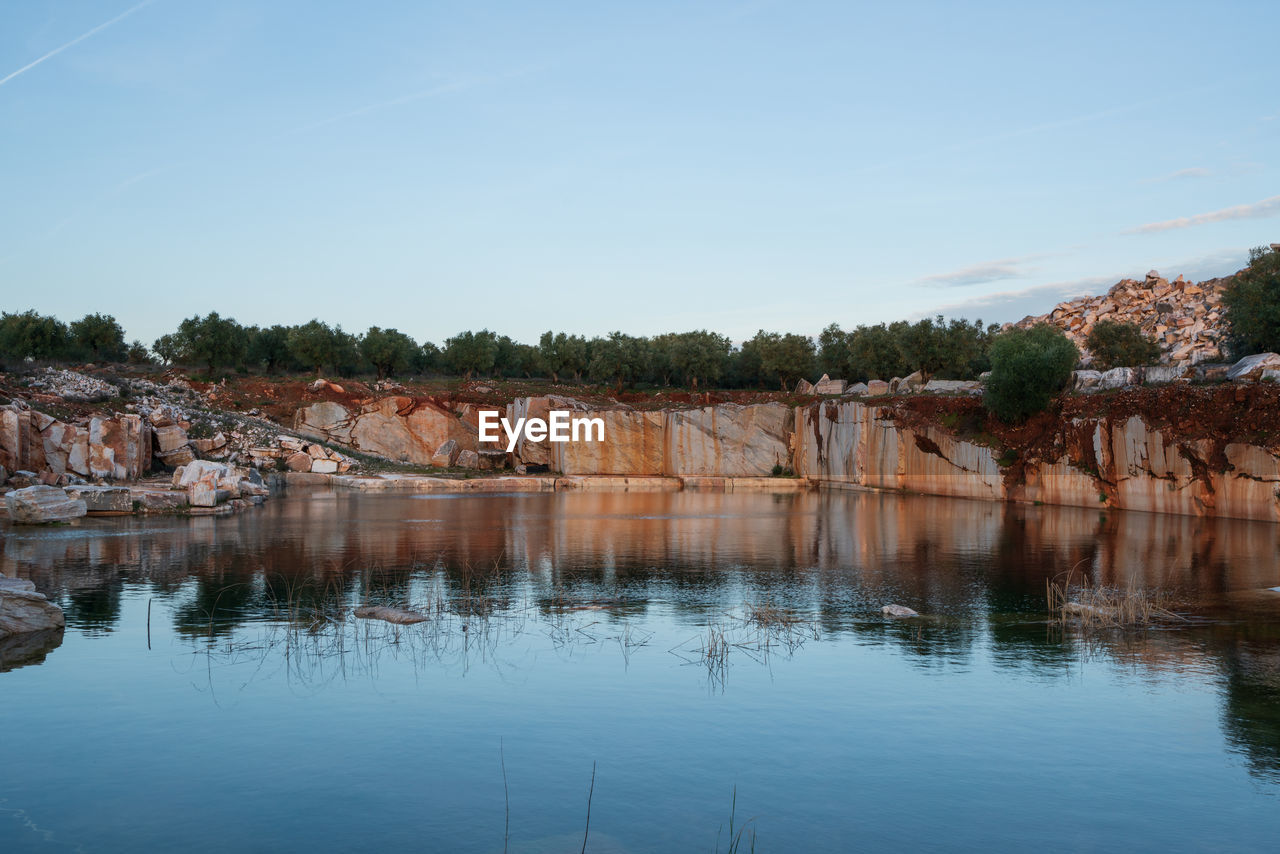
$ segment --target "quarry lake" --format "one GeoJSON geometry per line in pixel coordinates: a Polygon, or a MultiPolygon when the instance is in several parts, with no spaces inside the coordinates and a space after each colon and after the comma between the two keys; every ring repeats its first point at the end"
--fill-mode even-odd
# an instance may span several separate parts
{"type": "Polygon", "coordinates": [[[727,851],[744,824],[758,851],[943,850],[1273,850],[1280,831],[1280,592],[1280,525],[868,493],[734,494],[652,493],[409,496],[295,491],[252,512],[222,518],[99,518],[60,528],[4,528],[0,572],[29,578],[67,611],[66,636],[0,649],[0,851],[581,851],[614,852],[727,851]],[[1048,623],[1045,583],[1074,569],[1097,585],[1161,589],[1191,621],[1153,629],[1085,632],[1048,623]],[[376,604],[413,608],[429,618],[411,626],[354,617],[356,607],[376,604]],[[922,617],[893,621],[879,612],[889,602],[913,607],[922,617]]]}

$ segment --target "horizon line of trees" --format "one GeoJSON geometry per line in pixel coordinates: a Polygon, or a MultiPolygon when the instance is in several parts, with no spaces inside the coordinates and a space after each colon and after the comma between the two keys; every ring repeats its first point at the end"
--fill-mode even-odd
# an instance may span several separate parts
{"type": "Polygon", "coordinates": [[[260,371],[267,374],[312,372],[344,378],[373,374],[380,378],[418,376],[548,378],[555,382],[588,380],[617,386],[658,385],[791,388],[799,379],[825,373],[853,381],[904,376],[918,370],[932,377],[971,379],[989,367],[986,352],[998,326],[940,317],[844,329],[832,323],[815,339],[802,334],[761,331],[737,347],[727,336],[705,330],[637,337],[617,331],[593,338],[548,330],[533,344],[522,343],[488,329],[461,331],[439,346],[429,341],[420,343],[398,329],[373,326],[358,336],[316,319],[300,325],[245,326],[216,312],[184,319],[174,332],[159,336],[148,349],[141,341],[126,342],[125,332],[112,315],[92,314],[70,324],[34,311],[0,314],[0,362],[42,361],[57,362],[90,361],[172,365],[203,369],[211,374],[260,371]]]}
{"type": "MultiPolygon", "coordinates": [[[[124,331],[112,316],[94,313],[69,324],[32,311],[0,314],[0,362],[54,361],[156,362],[205,369],[211,374],[260,370],[268,374],[328,371],[338,377],[452,376],[568,379],[613,384],[619,389],[636,384],[790,389],[798,379],[824,373],[853,382],[905,376],[918,371],[926,377],[971,380],[991,368],[993,343],[1010,335],[994,324],[941,317],[858,326],[846,330],[833,322],[816,337],[762,330],[736,347],[727,336],[705,330],[636,337],[619,331],[592,338],[547,330],[535,344],[522,343],[487,329],[462,331],[438,345],[417,341],[397,329],[373,326],[358,336],[316,319],[299,325],[245,326],[216,312],[184,319],[175,331],[161,336],[149,348],[137,339],[127,343],[124,331]]],[[[1250,252],[1250,265],[1228,284],[1223,296],[1229,341],[1235,358],[1266,350],[1280,352],[1280,251],[1260,247],[1250,252]]],[[[1132,324],[1106,322],[1090,336],[1089,347],[1101,364],[1142,364],[1158,358],[1159,347],[1132,324]]]]}

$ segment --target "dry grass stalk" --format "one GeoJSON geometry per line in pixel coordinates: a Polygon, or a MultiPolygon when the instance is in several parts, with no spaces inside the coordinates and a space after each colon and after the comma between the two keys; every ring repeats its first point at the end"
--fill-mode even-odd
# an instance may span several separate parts
{"type": "Polygon", "coordinates": [[[1071,573],[1064,581],[1046,580],[1046,600],[1053,621],[1063,626],[1071,625],[1086,629],[1135,628],[1176,621],[1180,622],[1186,619],[1168,610],[1172,597],[1166,592],[1132,588],[1092,587],[1084,580],[1078,584],[1071,584],[1071,573]]]}

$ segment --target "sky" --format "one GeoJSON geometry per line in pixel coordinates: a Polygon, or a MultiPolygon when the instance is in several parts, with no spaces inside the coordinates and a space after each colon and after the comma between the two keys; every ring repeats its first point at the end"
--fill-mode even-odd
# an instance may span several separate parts
{"type": "Polygon", "coordinates": [[[1007,322],[1150,270],[1201,280],[1243,267],[1250,247],[1280,241],[1280,66],[1274,50],[1278,2],[1146,3],[679,2],[483,3],[208,0],[0,0],[0,310],[37,310],[71,320],[93,311],[114,314],[130,337],[149,343],[186,317],[214,310],[248,324],[301,323],[316,317],[357,333],[375,324],[439,343],[458,331],[485,327],[530,342],[547,328],[595,336],[614,330],[640,335],[708,328],[742,341],[760,329],[803,333],[935,314],[1007,322]]]}

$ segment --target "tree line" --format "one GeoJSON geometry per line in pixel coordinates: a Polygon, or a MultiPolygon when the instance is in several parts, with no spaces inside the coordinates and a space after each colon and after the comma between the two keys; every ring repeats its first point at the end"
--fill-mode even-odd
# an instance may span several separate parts
{"type": "MultiPolygon", "coordinates": [[[[1012,352],[1011,331],[1000,332],[998,326],[941,317],[847,328],[832,323],[816,337],[761,330],[738,347],[726,336],[705,330],[636,337],[618,331],[594,338],[547,330],[536,343],[522,343],[487,329],[462,331],[438,345],[418,341],[394,328],[372,327],[358,335],[316,319],[300,325],[246,326],[215,312],[183,320],[175,331],[161,336],[149,348],[139,341],[126,342],[124,331],[111,315],[89,314],[67,325],[54,317],[28,312],[0,314],[0,359],[9,365],[27,360],[53,361],[160,362],[218,373],[261,371],[269,374],[309,372],[344,377],[375,375],[379,378],[419,376],[538,378],[606,383],[622,388],[635,385],[788,389],[799,379],[824,373],[854,382],[913,374],[942,379],[973,379],[991,368],[999,340],[1012,352]]],[[[1237,274],[1223,292],[1225,316],[1233,357],[1280,349],[1280,252],[1262,247],[1251,252],[1249,267],[1237,274]]],[[[1158,357],[1159,347],[1132,324],[1105,322],[1094,328],[1087,343],[1099,367],[1148,364],[1158,357]]],[[[1037,352],[1054,348],[1053,364],[1061,366],[1069,352],[1054,338],[1019,339],[1019,347],[1037,352]]]]}
{"type": "Polygon", "coordinates": [[[175,331],[158,337],[149,348],[136,339],[129,344],[119,323],[110,315],[92,314],[70,324],[29,311],[0,314],[0,358],[10,364],[25,360],[157,363],[202,369],[212,374],[259,371],[269,374],[311,372],[342,377],[374,375],[379,378],[421,376],[548,378],[555,382],[585,380],[625,387],[638,385],[791,388],[799,378],[828,374],[853,381],[904,376],[918,369],[931,377],[971,379],[989,367],[987,352],[998,327],[941,317],[843,329],[832,323],[815,340],[807,335],[761,331],[738,347],[725,335],[703,330],[638,337],[617,331],[594,338],[554,331],[543,332],[536,344],[522,343],[487,329],[462,331],[442,343],[420,342],[394,328],[372,327],[358,335],[316,319],[300,325],[246,326],[216,312],[184,319],[175,331]]]}

